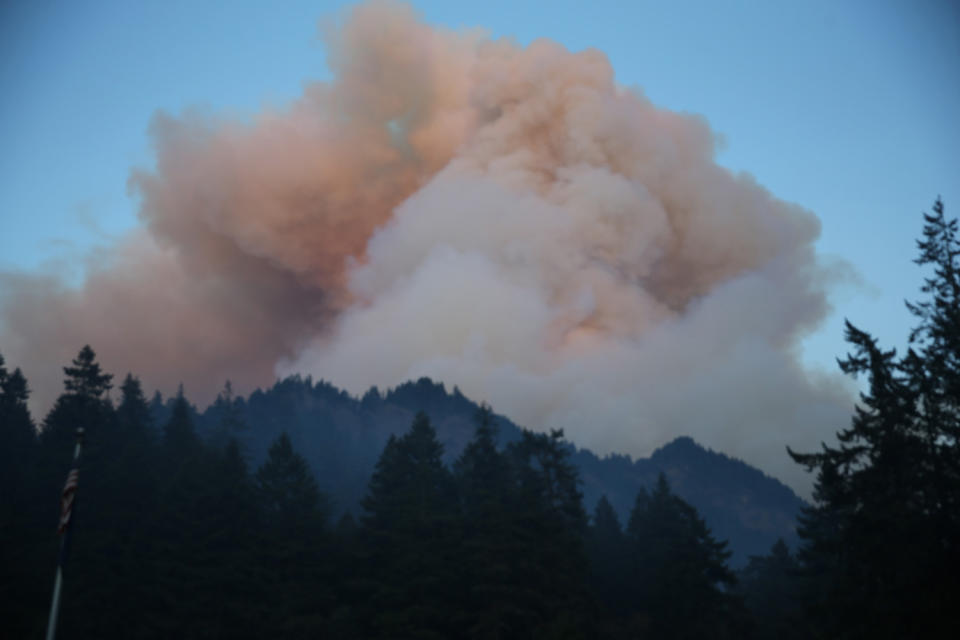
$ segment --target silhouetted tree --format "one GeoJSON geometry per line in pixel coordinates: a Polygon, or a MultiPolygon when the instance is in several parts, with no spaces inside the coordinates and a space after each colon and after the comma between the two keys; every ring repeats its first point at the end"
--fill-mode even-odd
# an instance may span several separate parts
{"type": "Polygon", "coordinates": [[[36,461],[37,445],[36,431],[27,406],[29,392],[26,379],[18,367],[11,373],[7,373],[2,355],[0,355],[0,484],[4,489],[0,503],[0,528],[11,525],[13,516],[18,510],[18,503],[24,498],[28,484],[28,475],[36,461]]]}
{"type": "Polygon", "coordinates": [[[548,435],[524,430],[520,440],[509,445],[507,450],[516,480],[516,503],[518,522],[514,529],[523,546],[524,554],[514,559],[517,570],[525,576],[523,583],[525,598],[518,603],[526,612],[537,620],[532,636],[539,637],[577,636],[585,633],[589,623],[588,568],[584,541],[587,525],[586,513],[583,507],[579,473],[570,461],[571,446],[563,440],[563,431],[553,429],[548,435]]]}
{"type": "Polygon", "coordinates": [[[215,448],[223,449],[231,439],[237,438],[248,429],[241,416],[242,408],[242,400],[235,397],[231,382],[227,380],[222,391],[218,395],[210,411],[217,419],[211,435],[211,442],[215,448]]]}
{"type": "Polygon", "coordinates": [[[515,475],[507,457],[496,448],[497,429],[489,406],[482,405],[477,413],[475,434],[455,463],[454,468],[462,510],[462,542],[458,563],[462,570],[460,582],[463,587],[464,637],[479,638],[504,638],[517,637],[529,632],[532,627],[522,606],[526,576],[518,572],[518,561],[527,551],[523,542],[514,479],[515,475]]]}
{"type": "Polygon", "coordinates": [[[38,570],[41,562],[48,559],[42,552],[49,547],[37,544],[37,530],[45,524],[53,526],[50,520],[43,519],[51,510],[39,507],[40,495],[37,491],[35,474],[39,451],[35,428],[26,403],[29,395],[27,382],[20,369],[9,373],[0,354],[0,601],[7,614],[3,617],[5,630],[12,637],[38,636],[42,631],[39,621],[42,611],[40,599],[47,588],[47,582],[38,570]]]}
{"type": "Polygon", "coordinates": [[[800,534],[804,541],[801,557],[812,582],[811,610],[822,634],[839,637],[898,636],[929,636],[952,620],[954,603],[960,600],[960,460],[957,449],[960,432],[960,243],[957,238],[957,221],[945,219],[942,202],[936,201],[933,215],[926,215],[917,264],[933,266],[934,272],[921,289],[929,298],[907,306],[919,321],[911,333],[908,354],[898,358],[895,350],[883,350],[874,337],[847,322],[845,335],[853,350],[839,364],[847,375],[867,375],[867,388],[856,407],[850,427],[837,433],[838,447],[824,445],[819,453],[801,454],[789,451],[795,461],[816,472],[814,503],[801,517],[800,534]]]}
{"type": "Polygon", "coordinates": [[[61,466],[68,467],[75,440],[76,428],[83,427],[87,433],[87,438],[93,438],[95,443],[100,436],[97,432],[106,426],[111,410],[106,393],[111,389],[112,375],[104,373],[95,359],[95,354],[88,344],[82,348],[78,355],[72,362],[72,366],[64,367],[65,379],[65,393],[58,397],[54,407],[45,419],[41,435],[41,441],[51,457],[56,456],[61,457],[61,466]]]}
{"type": "Polygon", "coordinates": [[[158,505],[157,452],[150,414],[139,380],[128,373],[120,388],[120,402],[106,429],[86,442],[82,468],[83,514],[82,530],[77,530],[76,553],[71,562],[81,576],[70,582],[83,588],[82,610],[75,613],[73,632],[96,638],[108,632],[112,624],[128,629],[137,626],[140,610],[152,597],[152,588],[147,578],[151,573],[149,546],[152,535],[152,521],[158,505]],[[109,600],[114,605],[109,612],[91,603],[109,600]],[[90,606],[93,612],[83,612],[90,606]]]}
{"type": "Polygon", "coordinates": [[[804,585],[799,563],[782,539],[775,543],[768,554],[763,556],[752,556],[745,567],[739,572],[737,592],[742,594],[746,608],[750,613],[755,625],[754,636],[762,640],[797,639],[812,637],[802,606],[804,585]]]}
{"type": "Polygon", "coordinates": [[[183,386],[180,384],[169,419],[164,427],[164,445],[167,462],[174,470],[189,461],[190,457],[198,454],[200,450],[200,443],[196,431],[189,404],[184,395],[183,386]]]}
{"type": "Polygon", "coordinates": [[[390,437],[371,479],[368,494],[362,503],[366,513],[363,518],[373,579],[370,606],[372,626],[370,632],[389,637],[450,637],[458,613],[453,609],[456,599],[450,587],[455,584],[453,559],[455,548],[456,505],[452,478],[442,461],[443,449],[427,416],[421,412],[415,418],[408,433],[400,438],[390,437]]]}
{"type": "Polygon", "coordinates": [[[715,540],[704,522],[693,507],[671,492],[665,476],[661,473],[652,493],[640,492],[630,516],[627,532],[633,559],[636,606],[642,614],[637,621],[638,626],[645,627],[651,636],[659,638],[736,637],[730,627],[734,617],[731,600],[724,588],[735,583],[735,577],[727,565],[730,554],[726,549],[726,543],[715,540]]]}
{"type": "Polygon", "coordinates": [[[630,606],[629,597],[629,549],[620,523],[616,513],[606,496],[602,496],[595,507],[593,521],[588,531],[587,544],[590,560],[592,585],[600,600],[612,615],[623,616],[630,606]]]}
{"type": "Polygon", "coordinates": [[[330,510],[327,498],[319,490],[306,460],[294,451],[290,437],[284,432],[274,442],[269,451],[268,458],[256,473],[256,485],[265,514],[271,526],[291,535],[305,529],[315,531],[324,526],[330,510]]]}

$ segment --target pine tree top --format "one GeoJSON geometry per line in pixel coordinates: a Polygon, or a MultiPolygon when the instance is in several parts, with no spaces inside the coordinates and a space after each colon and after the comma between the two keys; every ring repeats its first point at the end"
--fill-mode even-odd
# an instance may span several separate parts
{"type": "Polygon", "coordinates": [[[66,378],[64,383],[67,392],[77,396],[101,399],[104,394],[112,388],[112,374],[103,373],[100,364],[96,362],[96,356],[90,345],[85,345],[81,350],[78,355],[72,362],[72,366],[64,367],[64,371],[66,378]]]}

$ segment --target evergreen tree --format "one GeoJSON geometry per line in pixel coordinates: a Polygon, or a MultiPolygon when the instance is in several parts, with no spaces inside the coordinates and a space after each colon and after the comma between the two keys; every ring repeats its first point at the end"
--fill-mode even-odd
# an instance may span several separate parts
{"type": "Polygon", "coordinates": [[[314,530],[324,525],[329,513],[329,505],[325,496],[321,494],[306,460],[294,451],[290,437],[284,432],[271,445],[267,459],[256,474],[257,490],[266,515],[272,526],[292,535],[305,528],[314,530]]]}
{"type": "Polygon", "coordinates": [[[213,446],[222,450],[230,440],[238,438],[247,428],[241,416],[242,400],[235,397],[231,382],[227,380],[222,391],[218,395],[211,410],[216,418],[216,423],[211,438],[213,446]]]}
{"type": "Polygon", "coordinates": [[[517,604],[536,620],[531,637],[574,637],[586,633],[592,608],[587,587],[588,569],[584,540],[587,526],[586,512],[583,508],[579,474],[570,461],[571,446],[563,440],[563,431],[553,430],[548,434],[523,431],[520,441],[510,444],[507,451],[515,474],[517,522],[514,530],[524,550],[523,556],[515,558],[517,571],[524,575],[523,590],[526,597],[517,604]]]}
{"type": "Polygon", "coordinates": [[[362,502],[367,514],[363,520],[368,527],[383,529],[390,527],[420,532],[432,527],[437,516],[448,513],[453,505],[453,485],[451,475],[442,462],[443,447],[425,413],[417,413],[408,433],[401,438],[390,438],[372,476],[367,497],[362,502]]]}
{"type": "Polygon", "coordinates": [[[97,442],[103,440],[97,432],[108,426],[109,418],[112,413],[107,394],[111,387],[112,375],[103,373],[100,365],[96,362],[93,350],[87,345],[82,348],[78,355],[72,362],[72,366],[64,367],[65,379],[65,393],[58,397],[55,405],[45,420],[41,435],[41,439],[50,457],[57,456],[67,461],[61,465],[67,465],[74,445],[76,428],[85,428],[87,438],[97,442]]]}
{"type": "Polygon", "coordinates": [[[811,637],[811,632],[801,605],[803,594],[799,563],[781,538],[772,547],[769,554],[764,556],[751,556],[745,568],[739,573],[737,591],[743,596],[745,604],[755,624],[755,636],[761,640],[799,639],[811,637]]]}
{"type": "Polygon", "coordinates": [[[114,472],[122,462],[123,439],[108,392],[112,387],[112,375],[104,373],[92,349],[84,345],[70,366],[64,367],[64,390],[45,419],[40,436],[42,458],[37,477],[49,524],[40,530],[51,557],[59,543],[55,530],[57,499],[71,464],[78,428],[84,429],[83,449],[78,490],[73,504],[69,565],[74,578],[65,582],[60,619],[62,624],[76,630],[78,637],[96,636],[108,628],[106,611],[97,607],[84,611],[94,603],[109,600],[117,590],[118,574],[123,570],[120,564],[102,561],[111,553],[115,553],[123,531],[120,526],[125,516],[117,509],[118,497],[126,486],[127,477],[117,480],[114,472]]]}
{"type": "Polygon", "coordinates": [[[671,492],[665,476],[661,473],[652,494],[642,490],[638,495],[630,517],[627,532],[633,559],[636,605],[641,615],[635,622],[636,626],[645,627],[651,636],[659,638],[737,637],[731,628],[733,619],[733,603],[724,588],[735,583],[735,577],[727,565],[730,552],[726,550],[726,543],[715,540],[703,520],[692,506],[671,492]]]}
{"type": "Polygon", "coordinates": [[[476,428],[473,440],[469,442],[455,464],[454,469],[459,490],[459,495],[466,519],[478,525],[484,525],[493,511],[497,510],[512,487],[511,471],[508,460],[496,447],[497,430],[490,406],[482,405],[476,415],[476,428]]]}
{"type": "Polygon", "coordinates": [[[148,431],[153,426],[153,418],[139,379],[128,373],[120,387],[121,395],[121,401],[117,409],[117,416],[121,430],[138,434],[148,431]]]}
{"type": "Polygon", "coordinates": [[[156,390],[151,398],[149,405],[150,413],[153,424],[159,426],[166,425],[170,417],[170,409],[159,390],[156,390]]]}
{"type": "Polygon", "coordinates": [[[626,560],[629,556],[629,551],[620,522],[612,505],[604,494],[599,500],[594,511],[593,521],[589,529],[587,539],[590,561],[592,585],[600,600],[612,615],[623,616],[630,606],[628,595],[630,591],[628,581],[630,577],[626,560]]]}
{"type": "Polygon", "coordinates": [[[164,428],[164,440],[165,452],[169,463],[176,468],[181,465],[191,456],[199,452],[200,446],[193,420],[190,406],[184,395],[183,386],[180,385],[172,407],[170,417],[164,428]]]}
{"type": "Polygon", "coordinates": [[[71,367],[63,367],[66,375],[65,386],[67,393],[78,397],[101,398],[112,388],[112,374],[103,373],[100,365],[95,360],[95,354],[89,345],[85,345],[73,361],[71,367]]]}
{"type": "Polygon", "coordinates": [[[953,562],[958,559],[960,544],[950,544],[944,549],[944,541],[960,539],[960,410],[960,245],[957,219],[945,219],[943,203],[937,198],[931,215],[925,215],[924,238],[918,241],[919,256],[915,261],[918,265],[934,267],[934,275],[925,279],[921,291],[930,297],[906,306],[919,321],[910,336],[911,346],[902,366],[912,391],[918,399],[919,438],[923,444],[916,449],[922,453],[922,470],[917,473],[922,489],[923,511],[930,519],[941,544],[940,548],[953,562]]]}
{"type": "Polygon", "coordinates": [[[197,436],[191,409],[181,385],[171,407],[170,418],[164,426],[159,469],[159,507],[152,522],[157,544],[151,549],[155,569],[154,582],[157,586],[157,597],[145,608],[144,615],[147,623],[159,636],[177,634],[179,630],[188,630],[183,637],[203,637],[199,628],[219,628],[217,609],[211,601],[208,585],[210,581],[212,550],[224,530],[218,500],[217,461],[214,455],[207,451],[197,436]]]}
{"type": "Polygon", "coordinates": [[[290,570],[281,563],[301,562],[305,559],[284,552],[282,545],[294,543],[270,529],[265,536],[260,526],[257,493],[236,439],[230,438],[222,449],[206,451],[205,457],[213,473],[208,476],[207,504],[210,514],[201,529],[207,532],[207,561],[209,568],[205,577],[204,589],[212,619],[210,635],[232,638],[288,637],[283,628],[283,615],[291,613],[291,605],[302,600],[302,592],[272,579],[271,572],[290,570]]]}
{"type": "Polygon", "coordinates": [[[329,541],[324,534],[330,508],[328,499],[318,488],[307,461],[294,450],[290,437],[284,432],[271,445],[267,459],[256,473],[256,489],[266,526],[267,582],[271,585],[266,600],[276,637],[301,637],[312,629],[325,628],[336,597],[329,582],[335,570],[326,556],[329,541]]]}
{"type": "Polygon", "coordinates": [[[464,623],[464,636],[472,638],[512,638],[528,634],[533,627],[522,605],[526,577],[517,571],[518,562],[527,552],[520,526],[513,471],[507,458],[496,446],[497,431],[492,412],[488,406],[482,405],[475,416],[477,424],[474,437],[467,445],[454,466],[462,515],[462,543],[459,564],[462,570],[464,623]]]}
{"type": "Polygon", "coordinates": [[[35,469],[38,459],[38,448],[35,428],[26,404],[29,394],[27,382],[20,369],[8,372],[0,354],[0,601],[8,614],[3,617],[5,630],[13,637],[39,636],[43,629],[37,622],[42,614],[40,599],[48,587],[45,577],[41,578],[36,568],[48,557],[42,554],[46,546],[37,546],[36,530],[42,523],[51,524],[42,517],[49,514],[48,510],[38,508],[40,497],[35,480],[35,469]]]}
{"type": "Polygon", "coordinates": [[[27,406],[29,394],[27,382],[20,369],[16,369],[11,373],[7,373],[2,355],[0,355],[0,446],[0,486],[4,487],[3,499],[0,499],[0,527],[8,524],[16,511],[16,504],[26,493],[29,472],[35,462],[37,441],[35,427],[27,406]]]}
{"type": "Polygon", "coordinates": [[[151,575],[149,544],[152,531],[151,524],[157,504],[156,460],[149,413],[139,380],[128,374],[121,385],[120,405],[95,436],[85,441],[81,473],[82,519],[77,528],[71,569],[74,576],[70,582],[72,599],[64,612],[64,620],[78,637],[101,637],[117,626],[129,629],[138,626],[142,609],[152,601],[153,593],[147,577],[151,575]],[[112,602],[110,610],[96,604],[101,602],[112,602]]]}
{"type": "Polygon", "coordinates": [[[849,427],[837,433],[838,446],[807,454],[789,452],[795,461],[816,472],[814,503],[801,517],[802,561],[811,581],[811,611],[822,634],[848,637],[929,635],[952,620],[953,603],[960,600],[960,458],[957,448],[960,431],[960,255],[956,220],[946,220],[942,203],[936,201],[933,215],[926,215],[917,263],[934,267],[921,289],[929,298],[906,305],[918,319],[906,355],[898,358],[895,350],[883,350],[874,337],[847,322],[846,339],[854,349],[839,364],[847,375],[867,375],[867,390],[862,394],[849,427]]]}
{"type": "Polygon", "coordinates": [[[443,449],[427,416],[422,412],[417,414],[408,433],[399,439],[391,436],[376,466],[363,506],[366,512],[363,520],[372,577],[370,607],[372,627],[367,632],[388,637],[449,637],[454,631],[456,594],[450,588],[456,584],[453,559],[455,542],[456,506],[451,475],[442,462],[443,449]]]}

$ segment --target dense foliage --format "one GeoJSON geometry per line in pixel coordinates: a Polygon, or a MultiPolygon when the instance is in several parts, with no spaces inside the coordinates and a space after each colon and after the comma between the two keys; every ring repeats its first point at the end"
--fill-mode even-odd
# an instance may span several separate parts
{"type": "Polygon", "coordinates": [[[925,222],[916,263],[934,270],[921,287],[926,298],[906,305],[919,322],[909,337],[910,346],[903,357],[880,347],[876,338],[847,322],[846,336],[853,349],[839,364],[850,375],[866,374],[867,384],[849,427],[839,432],[837,447],[824,445],[820,453],[791,454],[796,461],[816,471],[815,504],[801,515],[801,560],[807,584],[806,600],[814,631],[823,637],[933,637],[953,624],[955,606],[960,600],[960,345],[960,245],[957,220],[947,220],[942,203],[938,200],[925,222]]]}
{"type": "MultiPolygon", "coordinates": [[[[295,442],[312,443],[292,400],[305,393],[327,394],[342,408],[349,399],[331,386],[288,379],[273,389],[286,403],[234,397],[230,384],[201,418],[180,389],[175,398],[147,400],[138,378],[128,374],[111,398],[114,381],[86,346],[65,370],[64,391],[38,429],[26,407],[30,389],[22,372],[0,361],[0,622],[3,637],[40,637],[44,629],[58,547],[56,500],[71,460],[77,426],[86,432],[61,611],[62,638],[105,638],[778,638],[932,637],[952,624],[952,607],[960,598],[960,253],[957,221],[946,219],[939,200],[926,220],[917,263],[934,268],[919,302],[907,304],[918,320],[905,356],[881,348],[872,336],[848,323],[852,353],[840,362],[844,372],[866,375],[866,386],[849,427],[819,453],[789,453],[816,474],[814,501],[799,518],[801,546],[795,553],[782,539],[734,573],[727,543],[716,538],[702,515],[659,473],[635,493],[625,521],[614,501],[602,496],[589,518],[584,505],[584,476],[596,473],[598,463],[566,442],[561,432],[537,433],[516,429],[504,437],[489,407],[480,407],[470,434],[451,458],[431,419],[472,405],[460,394],[433,394],[428,380],[406,385],[390,393],[421,408],[402,434],[386,436],[364,484],[355,517],[324,492],[295,442]],[[258,456],[249,451],[251,424],[275,426],[272,442],[258,456]]],[[[353,432],[329,430],[313,446],[328,445],[327,473],[358,474],[340,453],[364,453],[353,432]]],[[[717,460],[683,438],[653,457],[674,463],[699,456],[705,466],[717,460]]],[[[355,404],[361,412],[384,406],[390,399],[374,389],[355,404]]],[[[634,471],[630,460],[613,457],[602,470],[634,471]]],[[[751,472],[730,463],[729,475],[751,472]]]]}
{"type": "Polygon", "coordinates": [[[358,521],[348,514],[334,527],[330,503],[285,432],[276,438],[260,468],[251,471],[236,437],[245,429],[228,386],[216,404],[221,418],[205,437],[196,428],[193,411],[182,391],[165,408],[159,426],[137,378],[126,376],[117,407],[108,399],[113,377],[103,373],[88,346],[66,370],[65,390],[37,433],[26,408],[27,386],[19,370],[10,373],[0,364],[2,437],[17,448],[4,447],[3,473],[7,488],[2,503],[3,626],[10,637],[37,637],[43,632],[57,552],[56,497],[72,455],[75,427],[83,425],[86,433],[60,619],[66,638],[274,638],[314,636],[354,638],[555,638],[626,637],[641,629],[656,630],[665,637],[690,637],[706,628],[732,628],[736,617],[725,545],[714,540],[694,508],[672,493],[663,475],[652,494],[639,496],[626,533],[610,507],[590,525],[584,506],[578,469],[569,461],[573,449],[558,432],[541,434],[524,431],[512,442],[500,443],[495,422],[487,406],[478,411],[474,435],[451,465],[426,412],[417,414],[406,434],[387,440],[369,482],[358,521]],[[618,539],[616,545],[596,545],[606,535],[618,539]],[[685,607],[664,607],[682,594],[685,607]]]}
{"type": "MultiPolygon", "coordinates": [[[[379,457],[391,435],[399,436],[409,428],[419,410],[428,414],[443,446],[442,461],[452,468],[474,435],[474,416],[480,407],[458,391],[426,378],[408,382],[386,392],[372,389],[360,398],[352,397],[329,383],[295,375],[277,382],[271,387],[227,403],[228,389],[207,409],[192,413],[197,432],[207,441],[220,447],[226,433],[236,437],[250,465],[257,466],[266,460],[270,448],[277,437],[287,432],[294,447],[309,463],[320,489],[329,496],[335,520],[347,510],[359,515],[369,481],[379,457]]],[[[660,472],[670,478],[672,490],[697,509],[716,536],[729,541],[732,567],[742,567],[750,556],[765,553],[780,537],[793,547],[797,541],[794,526],[803,503],[787,486],[743,462],[704,447],[682,435],[645,458],[614,454],[601,457],[582,447],[571,451],[569,459],[579,471],[584,504],[590,511],[605,494],[622,522],[626,522],[639,489],[653,487],[660,472]]],[[[504,446],[522,439],[522,429],[502,415],[490,415],[491,425],[496,429],[498,442],[504,446]]],[[[167,424],[175,400],[154,397],[150,407],[157,425],[167,424]]]]}

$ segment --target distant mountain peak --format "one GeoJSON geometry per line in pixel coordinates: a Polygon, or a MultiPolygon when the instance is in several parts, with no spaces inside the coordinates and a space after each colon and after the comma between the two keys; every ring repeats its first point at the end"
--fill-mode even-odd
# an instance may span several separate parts
{"type": "Polygon", "coordinates": [[[707,449],[698,443],[691,437],[685,435],[677,437],[671,441],[655,450],[651,455],[651,458],[671,454],[675,452],[683,452],[698,451],[707,452],[707,449]]]}
{"type": "MultiPolygon", "coordinates": [[[[255,391],[245,402],[240,402],[241,420],[250,427],[243,435],[243,445],[255,461],[262,460],[272,440],[281,432],[288,432],[298,450],[308,459],[322,488],[330,493],[342,509],[355,510],[388,436],[404,434],[418,410],[427,413],[445,447],[447,463],[456,458],[473,435],[477,405],[458,390],[425,376],[384,391],[373,387],[357,398],[326,381],[295,376],[278,381],[271,389],[255,391]]],[[[736,562],[744,562],[749,555],[766,553],[778,537],[792,543],[796,538],[793,526],[802,502],[788,487],[739,460],[704,447],[685,434],[660,447],[645,459],[617,453],[600,457],[571,443],[572,461],[579,467],[583,483],[584,505],[590,512],[601,495],[606,495],[625,523],[639,489],[652,486],[661,471],[666,474],[675,492],[697,508],[718,537],[729,540],[736,562]]],[[[520,438],[520,428],[503,415],[497,415],[500,446],[520,438]]],[[[211,431],[219,422],[214,406],[198,417],[201,430],[211,431]]]]}

